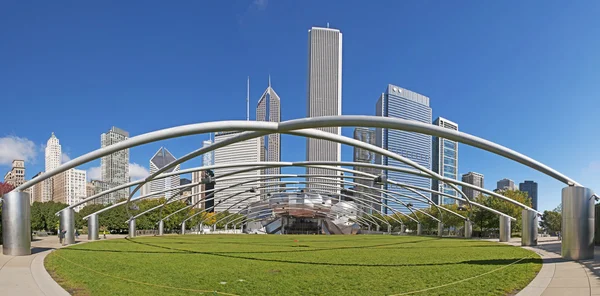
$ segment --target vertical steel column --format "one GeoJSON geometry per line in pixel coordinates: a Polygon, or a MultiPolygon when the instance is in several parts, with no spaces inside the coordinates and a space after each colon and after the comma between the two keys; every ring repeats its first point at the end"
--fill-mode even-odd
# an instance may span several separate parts
{"type": "Polygon", "coordinates": [[[3,249],[3,254],[11,256],[22,256],[31,254],[31,236],[30,197],[29,193],[13,191],[3,195],[2,212],[2,227],[3,249]]]}
{"type": "Polygon", "coordinates": [[[70,208],[64,208],[60,213],[60,221],[59,225],[60,231],[66,230],[63,243],[67,245],[75,243],[75,231],[74,214],[74,210],[70,208]]]}
{"type": "Polygon", "coordinates": [[[595,217],[594,206],[595,200],[593,191],[589,188],[573,186],[562,188],[562,229],[561,233],[562,237],[562,258],[570,260],[594,259],[594,221],[595,217]]]}
{"type": "Polygon", "coordinates": [[[421,223],[417,223],[417,235],[422,235],[422,227],[421,223]]]}
{"type": "Polygon", "coordinates": [[[441,237],[443,236],[444,226],[445,225],[441,222],[438,222],[438,236],[441,237]]]}
{"type": "Polygon", "coordinates": [[[522,246],[536,246],[538,239],[538,223],[537,214],[532,211],[523,209],[522,212],[522,233],[521,242],[522,246]]]}
{"type": "Polygon", "coordinates": [[[129,222],[129,232],[128,236],[129,238],[133,238],[136,237],[136,220],[134,219],[130,219],[129,222]]]}
{"type": "Polygon", "coordinates": [[[181,235],[185,235],[186,227],[186,222],[183,222],[181,225],[181,235]]]}
{"type": "Polygon", "coordinates": [[[406,232],[406,227],[403,223],[403,225],[401,225],[401,228],[400,233],[403,234],[406,232]]]}
{"type": "Polygon", "coordinates": [[[504,216],[500,216],[499,219],[500,223],[499,224],[499,241],[502,242],[506,242],[510,241],[511,235],[511,221],[509,217],[504,216]]]}
{"type": "Polygon", "coordinates": [[[162,220],[160,220],[158,226],[158,234],[159,236],[163,236],[164,234],[164,221],[162,220]]]}
{"type": "Polygon", "coordinates": [[[99,227],[98,218],[97,214],[94,214],[89,217],[88,218],[88,240],[91,241],[99,240],[99,227]]]}
{"type": "Polygon", "coordinates": [[[464,223],[464,237],[467,238],[472,238],[472,224],[470,220],[468,218],[464,223]]]}

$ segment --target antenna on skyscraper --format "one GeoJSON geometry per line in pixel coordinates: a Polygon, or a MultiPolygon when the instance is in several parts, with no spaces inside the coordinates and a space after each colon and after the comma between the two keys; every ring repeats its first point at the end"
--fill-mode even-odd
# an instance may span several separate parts
{"type": "Polygon", "coordinates": [[[327,24],[327,28],[331,27],[330,26],[328,21],[327,24]]]}
{"type": "Polygon", "coordinates": [[[250,114],[249,109],[250,111],[249,102],[249,77],[248,75],[247,82],[247,96],[246,100],[247,104],[247,121],[249,121],[249,112],[250,114]]]}
{"type": "Polygon", "coordinates": [[[269,73],[268,80],[268,85],[270,89],[271,86],[271,78],[269,73]]]}

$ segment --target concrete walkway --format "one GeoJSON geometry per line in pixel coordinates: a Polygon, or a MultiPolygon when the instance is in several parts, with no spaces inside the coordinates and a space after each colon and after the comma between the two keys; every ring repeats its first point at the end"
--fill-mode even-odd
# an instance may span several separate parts
{"type": "MultiPolygon", "coordinates": [[[[519,296],[544,296],[567,295],[571,296],[584,295],[600,295],[600,247],[596,247],[595,252],[596,252],[595,259],[581,262],[568,261],[561,259],[561,243],[556,237],[548,238],[539,237],[538,246],[532,247],[523,247],[537,253],[543,258],[543,264],[542,268],[534,280],[524,289],[517,294],[519,296]]],[[[513,239],[509,244],[520,246],[520,239],[513,239]]]]}
{"type": "MultiPolygon", "coordinates": [[[[0,295],[5,296],[66,296],[71,295],[61,287],[53,280],[44,267],[44,258],[53,250],[61,247],[56,236],[37,238],[32,243],[32,255],[28,256],[6,256],[0,253],[0,295]]],[[[108,239],[125,237],[121,235],[108,235],[108,239]]],[[[81,236],[78,243],[82,243],[87,242],[87,237],[81,236]]]]}

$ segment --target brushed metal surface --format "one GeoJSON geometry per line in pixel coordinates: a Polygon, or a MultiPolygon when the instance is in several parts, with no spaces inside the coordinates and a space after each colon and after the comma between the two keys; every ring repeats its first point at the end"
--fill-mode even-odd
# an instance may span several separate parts
{"type": "Polygon", "coordinates": [[[464,237],[467,238],[472,238],[472,224],[470,220],[465,220],[464,223],[464,237]]]}
{"type": "Polygon", "coordinates": [[[594,206],[595,201],[594,196],[594,192],[588,188],[576,186],[570,186],[562,189],[562,258],[570,260],[594,259],[594,221],[595,217],[594,206]]]}
{"type": "Polygon", "coordinates": [[[164,235],[164,221],[162,220],[160,220],[158,226],[158,235],[160,236],[164,235]]]}
{"type": "Polygon", "coordinates": [[[422,235],[422,226],[419,222],[417,225],[417,235],[422,235]]]}
{"type": "Polygon", "coordinates": [[[74,210],[71,208],[65,208],[60,212],[60,216],[59,225],[60,231],[66,231],[63,242],[67,245],[75,243],[75,231],[74,214],[74,210]]]}
{"type": "Polygon", "coordinates": [[[3,249],[3,254],[11,256],[22,256],[31,254],[31,238],[30,201],[29,193],[13,191],[3,196],[2,211],[2,227],[3,249]]]}
{"type": "Polygon", "coordinates": [[[97,240],[99,240],[99,228],[98,217],[97,215],[93,215],[88,218],[88,240],[92,241],[97,240]]]}
{"type": "Polygon", "coordinates": [[[441,237],[443,236],[444,226],[445,225],[441,222],[438,222],[438,236],[441,237]]]}
{"type": "Polygon", "coordinates": [[[526,210],[522,210],[522,233],[521,242],[522,246],[536,246],[538,241],[538,217],[536,213],[532,211],[526,210]]]}
{"type": "Polygon", "coordinates": [[[511,235],[511,220],[508,218],[504,216],[500,216],[499,219],[499,233],[500,231],[499,240],[501,242],[506,242],[510,241],[511,235]]]}
{"type": "Polygon", "coordinates": [[[134,238],[136,235],[136,220],[134,219],[130,219],[128,223],[128,232],[129,230],[128,237],[130,238],[134,238]]]}

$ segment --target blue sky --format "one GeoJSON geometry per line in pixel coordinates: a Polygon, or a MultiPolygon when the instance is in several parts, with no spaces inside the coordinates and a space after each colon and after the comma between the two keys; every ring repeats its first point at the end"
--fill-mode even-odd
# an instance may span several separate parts
{"type": "MultiPolygon", "coordinates": [[[[343,56],[343,114],[374,114],[376,100],[389,82],[431,97],[434,117],[442,116],[459,123],[459,130],[497,142],[545,163],[593,189],[600,190],[600,161],[597,117],[600,105],[597,93],[600,64],[600,3],[593,1],[560,2],[542,1],[309,1],[260,0],[240,1],[59,1],[39,1],[32,3],[8,0],[0,2],[0,98],[3,107],[0,119],[0,172],[7,172],[9,162],[15,155],[26,157],[28,179],[43,169],[43,145],[53,131],[60,140],[64,151],[71,159],[100,147],[100,134],[115,125],[136,135],[162,128],[198,122],[245,118],[246,77],[251,76],[251,115],[270,75],[273,87],[281,98],[283,120],[306,116],[307,32],[311,26],[324,26],[328,23],[344,33],[343,56]]],[[[480,150],[461,144],[459,172],[476,171],[485,174],[486,188],[493,189],[497,180],[506,177],[518,182],[529,179],[539,182],[540,209],[553,209],[560,201],[561,183],[524,166],[480,150]]],[[[147,167],[149,159],[162,144],[178,157],[200,146],[206,134],[131,148],[131,162],[147,167]]],[[[284,136],[282,160],[304,160],[304,139],[284,136]]],[[[343,147],[343,160],[350,160],[352,148],[343,147]]],[[[100,165],[97,160],[81,167],[86,170],[100,165]]],[[[199,166],[199,158],[183,167],[199,166]]],[[[344,129],[344,135],[351,135],[351,129],[344,129]]]]}

